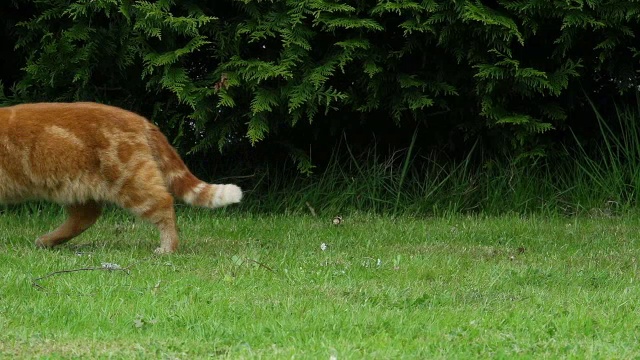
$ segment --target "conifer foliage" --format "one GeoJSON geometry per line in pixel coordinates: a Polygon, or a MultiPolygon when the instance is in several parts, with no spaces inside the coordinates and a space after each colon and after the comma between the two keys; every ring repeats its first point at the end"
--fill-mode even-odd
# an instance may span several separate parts
{"type": "MultiPolygon", "coordinates": [[[[281,141],[315,133],[295,129],[333,129],[335,134],[358,118],[362,126],[388,122],[412,134],[416,122],[440,121],[441,138],[454,131],[466,136],[476,132],[499,134],[506,144],[524,149],[538,142],[554,129],[561,129],[578,106],[585,92],[605,96],[638,90],[640,49],[635,35],[640,29],[640,2],[612,0],[360,0],[344,2],[328,0],[12,0],[0,6],[0,19],[6,25],[1,35],[16,60],[0,72],[11,101],[42,100],[92,100],[113,103],[146,113],[162,126],[184,150],[222,149],[233,143],[256,144],[274,139],[281,141]]],[[[301,151],[293,151],[301,171],[309,171],[312,165],[301,151]]]]}

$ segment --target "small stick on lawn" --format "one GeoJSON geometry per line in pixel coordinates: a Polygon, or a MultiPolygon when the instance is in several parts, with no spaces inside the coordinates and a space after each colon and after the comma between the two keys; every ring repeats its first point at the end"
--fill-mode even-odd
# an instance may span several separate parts
{"type": "Polygon", "coordinates": [[[317,215],[315,210],[308,201],[306,202],[305,203],[309,210],[312,216],[316,217],[317,215]]]}
{"type": "Polygon", "coordinates": [[[263,268],[269,271],[273,272],[275,271],[268,266],[256,260],[249,258],[245,258],[245,260],[252,262],[258,265],[258,266],[263,268]]]}
{"type": "Polygon", "coordinates": [[[108,266],[112,264],[107,264],[97,267],[89,267],[73,269],[55,271],[34,279],[32,279],[32,285],[37,288],[44,290],[46,289],[37,282],[56,275],[78,272],[83,271],[94,271],[98,270],[107,271],[123,271],[127,273],[127,275],[130,274],[130,269],[134,266],[143,261],[153,258],[148,256],[148,258],[142,259],[128,266],[124,267],[120,267],[108,266]]]}

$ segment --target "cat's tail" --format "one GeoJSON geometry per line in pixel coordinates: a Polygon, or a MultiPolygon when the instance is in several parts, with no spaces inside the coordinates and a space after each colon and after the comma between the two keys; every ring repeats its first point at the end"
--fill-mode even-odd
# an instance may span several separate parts
{"type": "Polygon", "coordinates": [[[231,184],[209,184],[199,179],[191,173],[175,150],[169,143],[164,135],[160,132],[158,128],[152,125],[149,132],[149,141],[152,148],[157,159],[166,182],[172,194],[186,203],[191,205],[214,208],[240,202],[242,198],[242,190],[237,185],[231,184]]]}

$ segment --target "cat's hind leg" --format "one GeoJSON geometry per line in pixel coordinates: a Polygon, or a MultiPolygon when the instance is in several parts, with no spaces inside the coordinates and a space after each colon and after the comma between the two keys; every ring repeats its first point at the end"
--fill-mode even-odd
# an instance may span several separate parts
{"type": "Polygon", "coordinates": [[[174,207],[174,199],[167,189],[161,174],[154,162],[148,161],[137,164],[137,172],[123,181],[123,185],[119,192],[116,201],[117,204],[156,226],[160,233],[160,247],[154,250],[156,254],[172,253],[178,248],[178,235],[176,227],[176,219],[174,207]]]}
{"type": "Polygon", "coordinates": [[[101,214],[102,206],[95,202],[88,202],[83,204],[75,204],[65,206],[68,216],[67,220],[56,229],[49,233],[41,236],[37,239],[35,244],[39,247],[50,248],[65,242],[80,234],[94,224],[101,214]]]}
{"type": "Polygon", "coordinates": [[[139,216],[155,225],[158,229],[160,233],[160,247],[156,248],[154,252],[158,254],[174,253],[178,246],[178,236],[176,226],[176,220],[173,197],[167,192],[162,192],[154,194],[154,201],[152,207],[147,210],[139,214],[139,216]]]}

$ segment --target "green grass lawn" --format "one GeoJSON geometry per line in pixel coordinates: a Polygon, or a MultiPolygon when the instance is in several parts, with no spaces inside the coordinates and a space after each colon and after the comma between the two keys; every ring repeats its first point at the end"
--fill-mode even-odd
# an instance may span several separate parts
{"type": "Polygon", "coordinates": [[[122,212],[109,212],[91,230],[54,251],[37,249],[32,244],[38,235],[54,228],[62,219],[62,213],[29,215],[23,211],[0,214],[0,355],[6,358],[50,357],[187,358],[217,357],[240,358],[511,358],[515,356],[542,358],[628,358],[640,356],[640,295],[638,265],[640,254],[640,215],[608,218],[477,217],[419,218],[345,214],[343,224],[334,227],[329,217],[253,215],[220,211],[179,210],[182,246],[175,256],[151,256],[159,241],[154,228],[122,212]],[[91,270],[57,274],[33,283],[33,279],[56,271],[100,267],[104,262],[129,267],[129,271],[91,270]]]}

